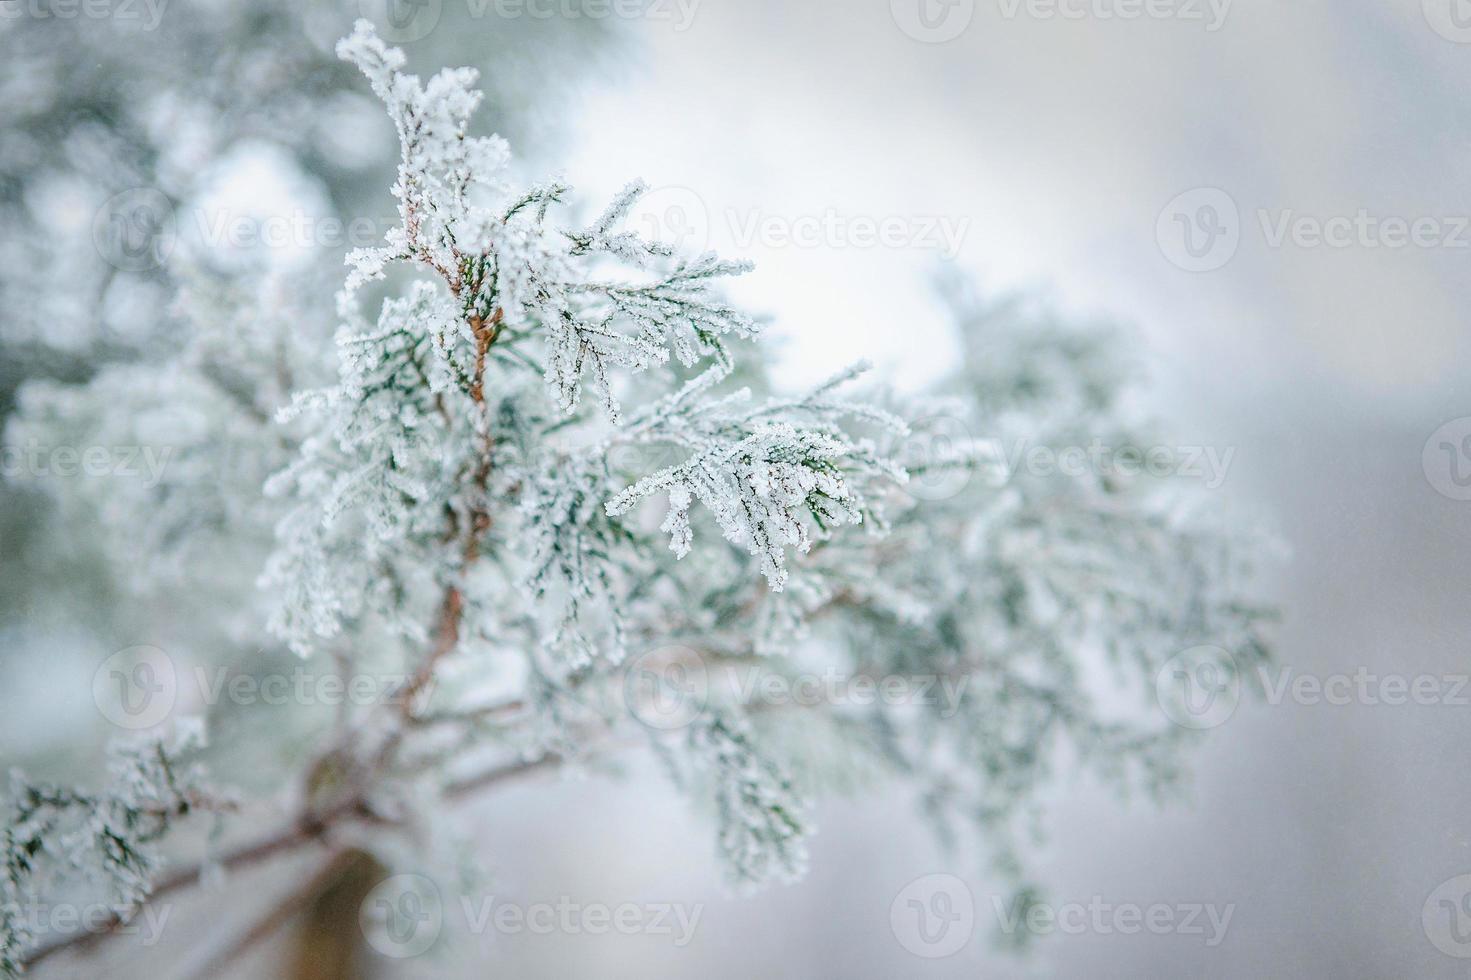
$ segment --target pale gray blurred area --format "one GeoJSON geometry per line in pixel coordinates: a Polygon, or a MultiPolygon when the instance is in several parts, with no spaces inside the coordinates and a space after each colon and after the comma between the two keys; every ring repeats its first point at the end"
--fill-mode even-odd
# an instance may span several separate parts
{"type": "MultiPolygon", "coordinates": [[[[903,388],[940,375],[958,349],[929,286],[936,256],[923,248],[736,246],[719,216],[758,207],[768,214],[939,215],[970,219],[956,262],[987,290],[1042,289],[1064,311],[1115,318],[1138,333],[1150,384],[1145,400],[1178,444],[1235,447],[1229,475],[1209,499],[1247,523],[1276,531],[1286,551],[1262,585],[1283,607],[1276,662],[1301,674],[1459,674],[1469,670],[1471,505],[1437,493],[1422,468],[1422,448],[1442,422],[1471,414],[1471,231],[1458,247],[1269,247],[1257,211],[1450,219],[1471,214],[1471,48],[1436,33],[1419,0],[1239,0],[1216,32],[1197,21],[1007,18],[1000,0],[977,0],[967,28],[943,44],[908,37],[888,0],[700,0],[685,30],[666,20],[642,24],[641,64],[617,78],[582,81],[564,170],[592,201],[640,174],[653,185],[695,188],[711,216],[711,246],[758,261],[740,297],[775,316],[783,382],[811,381],[862,355],[903,388]],[[1159,214],[1175,196],[1200,186],[1223,189],[1241,210],[1241,246],[1223,268],[1193,274],[1171,264],[1155,236],[1159,214]]],[[[1471,705],[1278,705],[1248,696],[1228,721],[1202,736],[1185,796],[1163,810],[1064,775],[1051,798],[1030,867],[1048,902],[1231,905],[1229,929],[1216,947],[1197,935],[1103,932],[1040,937],[1025,956],[996,948],[994,896],[1005,895],[974,847],[946,854],[907,798],[885,791],[823,804],[807,879],[746,898],[723,891],[711,827],[645,758],[632,761],[630,778],[532,781],[469,807],[463,820],[508,901],[677,902],[703,906],[694,940],[680,949],[661,936],[495,934],[453,938],[439,956],[375,965],[379,977],[1316,977],[1464,977],[1468,963],[1438,951],[1422,927],[1422,906],[1441,882],[1471,871],[1471,780],[1464,765],[1471,705]],[[938,871],[962,877],[975,898],[975,935],[953,956],[929,960],[907,951],[890,926],[891,902],[911,880],[938,871]]],[[[273,976],[280,945],[267,945],[228,976],[273,976]]]]}
{"type": "MultiPolygon", "coordinates": [[[[1301,674],[1465,674],[1468,665],[1471,505],[1435,493],[1422,470],[1421,448],[1441,423],[1470,413],[1471,237],[1450,248],[1269,248],[1256,212],[1444,218],[1471,215],[1465,165],[1471,128],[1471,48],[1437,34],[1420,2],[1236,2],[1217,32],[1198,22],[1007,19],[998,0],[981,0],[958,38],[934,45],[905,36],[887,2],[707,3],[684,33],[658,32],[643,87],[599,93],[589,119],[605,131],[585,144],[583,159],[700,189],[712,213],[764,203],[771,211],[968,215],[973,221],[957,261],[990,288],[1042,287],[1065,309],[1119,317],[1148,344],[1152,405],[1181,443],[1237,447],[1220,505],[1277,531],[1290,553],[1269,582],[1283,605],[1277,664],[1301,674]],[[1156,217],[1176,194],[1201,186],[1225,189],[1242,213],[1241,247],[1221,270],[1190,274],[1167,262],[1155,237],[1156,217]]],[[[1198,935],[1050,935],[1021,961],[992,948],[994,883],[931,847],[911,810],[881,798],[825,807],[809,880],[747,904],[712,904],[697,947],[626,975],[1380,977],[1465,975],[1467,965],[1436,950],[1421,927],[1422,904],[1442,880],[1471,871],[1471,788],[1460,764],[1471,716],[1466,705],[1270,705],[1251,699],[1203,739],[1190,798],[1162,812],[1064,781],[1035,862],[1050,901],[1235,904],[1225,941],[1209,949],[1198,935]],[[950,959],[920,960],[901,949],[889,927],[889,902],[911,878],[943,869],[965,877],[976,897],[977,936],[950,959]]],[[[777,314],[793,378],[821,376],[840,352],[871,356],[904,381],[942,369],[949,349],[943,317],[923,304],[927,256],[908,250],[759,250],[750,291],[777,314]]],[[[662,794],[628,815],[566,788],[570,836],[605,834],[610,855],[649,839],[644,820],[670,800],[662,794]]],[[[675,873],[620,859],[598,877],[640,882],[675,873]]],[[[662,866],[663,845],[649,844],[648,865],[662,866]]]]}

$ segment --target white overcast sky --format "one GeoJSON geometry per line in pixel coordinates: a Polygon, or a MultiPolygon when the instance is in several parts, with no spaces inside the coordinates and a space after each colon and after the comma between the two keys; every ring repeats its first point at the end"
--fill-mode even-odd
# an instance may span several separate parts
{"type": "Polygon", "coordinates": [[[1428,390],[1452,383],[1465,364],[1465,249],[1268,248],[1258,215],[1371,215],[1454,219],[1471,211],[1462,164],[1467,147],[1443,128],[1471,74],[1471,49],[1432,31],[1418,2],[1237,2],[1216,32],[1192,21],[1068,21],[1006,16],[1000,0],[977,0],[967,28],[948,43],[920,43],[901,31],[887,1],[706,2],[682,32],[666,21],[641,25],[647,55],[629,77],[589,87],[570,130],[578,135],[568,172],[585,190],[610,194],[624,175],[697,191],[711,221],[711,246],[759,263],[741,294],[776,317],[787,346],[782,378],[793,383],[820,378],[845,359],[865,353],[910,383],[942,371],[953,344],[924,284],[932,257],[920,248],[740,246],[728,217],[821,215],[942,217],[969,223],[958,259],[986,284],[1041,287],[1067,308],[1118,316],[1148,337],[1161,388],[1229,402],[1292,393],[1307,373],[1325,389],[1415,412],[1428,390]],[[1242,242],[1232,262],[1216,272],[1188,273],[1169,264],[1155,241],[1155,219],[1174,195],[1202,185],[1226,189],[1240,209],[1242,242]]]}

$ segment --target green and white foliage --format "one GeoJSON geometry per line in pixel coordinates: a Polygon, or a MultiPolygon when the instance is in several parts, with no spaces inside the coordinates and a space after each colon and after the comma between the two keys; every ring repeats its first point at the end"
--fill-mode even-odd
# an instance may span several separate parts
{"type": "Polygon", "coordinates": [[[713,712],[688,726],[688,747],[693,763],[702,768],[713,790],[720,850],[736,884],[755,887],[772,880],[798,880],[805,871],[808,858],[804,841],[811,829],[805,813],[807,805],[784,770],[757,748],[748,724],[739,716],[713,712]]]}
{"type": "Polygon", "coordinates": [[[0,977],[18,977],[26,950],[39,938],[32,934],[32,913],[47,904],[47,895],[68,882],[80,882],[126,915],[136,910],[148,896],[159,863],[158,844],[175,823],[196,812],[219,811],[230,804],[209,787],[200,767],[190,759],[200,746],[201,732],[196,726],[181,726],[172,736],[114,743],[108,755],[112,783],[104,794],[26,780],[20,772],[13,772],[0,804],[5,819],[0,824],[0,977]]]}
{"type": "Polygon", "coordinates": [[[846,418],[876,424],[895,437],[908,434],[903,420],[870,406],[835,398],[835,391],[867,369],[862,363],[828,381],[804,398],[752,405],[748,388],[723,398],[697,401],[682,391],[660,407],[638,434],[646,440],[670,442],[691,455],[684,461],[642,479],[607,503],[609,515],[625,514],[640,498],[664,492],[670,506],[660,530],[670,535],[670,548],[679,559],[690,552],[693,540],[689,509],[696,499],[709,510],[726,538],[760,561],[762,573],[773,590],[781,592],[787,581],[786,555],[788,546],[806,554],[818,535],[845,524],[880,525],[864,491],[874,481],[903,485],[908,475],[896,462],[881,455],[871,440],[854,440],[839,425],[846,418]]]}
{"type": "Polygon", "coordinates": [[[245,276],[223,277],[199,270],[183,286],[175,304],[191,325],[167,357],[103,364],[82,384],[35,379],[20,390],[17,407],[5,429],[5,441],[20,464],[12,468],[10,484],[46,495],[53,503],[47,544],[69,555],[83,556],[104,567],[130,606],[172,605],[182,589],[193,597],[205,641],[257,636],[264,608],[253,586],[269,550],[280,509],[259,492],[266,477],[289,462],[297,441],[293,433],[275,424],[272,416],[297,386],[326,379],[322,364],[331,353],[320,337],[299,329],[301,321],[328,315],[331,305],[311,300],[311,288],[324,288],[320,280],[307,271],[266,270],[245,276]]]}
{"type": "MultiPolygon", "coordinates": [[[[1259,611],[1243,598],[1244,562],[1227,538],[1196,527],[1169,489],[1100,472],[1078,480],[1015,474],[998,484],[985,439],[959,439],[916,460],[918,470],[954,470],[965,486],[946,500],[906,494],[902,457],[936,446],[924,429],[939,416],[971,432],[1052,445],[1140,443],[1120,406],[1127,376],[1115,368],[1110,337],[954,302],[973,349],[941,398],[906,410],[922,422],[916,433],[877,400],[846,395],[860,369],[846,371],[801,398],[763,398],[723,388],[735,357],[728,340],[753,335],[755,323],[717,299],[710,280],[744,269],[710,255],[688,258],[619,228],[639,189],[632,185],[586,228],[555,223],[568,188],[558,181],[516,192],[505,175],[505,144],[467,136],[473,76],[446,71],[425,84],[401,73],[398,55],[362,31],[343,45],[388,104],[405,146],[396,192],[403,221],[384,247],[356,255],[344,299],[340,385],[297,403],[320,412],[325,430],[282,481],[302,504],[288,523],[272,574],[287,597],[277,624],[299,651],[370,621],[450,654],[462,637],[527,656],[534,704],[601,704],[626,646],[678,640],[717,671],[762,654],[759,670],[800,674],[817,658],[849,675],[947,678],[966,694],[956,706],[877,706],[864,720],[842,705],[842,726],[863,721],[876,764],[932,776],[925,788],[929,802],[1002,828],[1030,801],[1062,749],[1083,754],[1102,771],[1161,787],[1174,775],[1172,728],[1107,719],[1085,665],[1112,662],[1116,681],[1150,691],[1156,669],[1184,644],[1207,641],[1256,656],[1259,611]],[[430,274],[385,301],[375,324],[358,316],[356,292],[398,262],[430,274]],[[622,409],[618,371],[667,376],[671,392],[658,398],[642,383],[643,408],[622,409]],[[731,547],[698,546],[696,501],[731,547]],[[653,495],[666,503],[657,532],[638,504],[653,495]],[[651,472],[621,465],[658,455],[665,463],[651,472]],[[600,396],[590,410],[579,396],[589,379],[600,396]]],[[[732,784],[714,786],[728,829],[722,836],[738,881],[790,867],[797,806],[763,832],[736,803],[753,797],[732,784]]],[[[761,733],[730,725],[690,739],[690,747],[756,750],[761,733]]],[[[729,772],[764,773],[774,758],[724,766],[729,772]]],[[[738,718],[748,705],[717,693],[719,710],[738,718]]]]}
{"type": "MultiPolygon", "coordinates": [[[[73,373],[98,359],[166,349],[180,323],[170,313],[173,279],[168,263],[112,264],[93,238],[111,233],[108,220],[132,221],[132,212],[114,214],[106,203],[115,195],[146,190],[176,210],[139,215],[140,219],[169,223],[168,234],[182,241],[194,229],[200,190],[214,179],[219,163],[244,148],[270,147],[295,175],[317,183],[331,197],[330,212],[344,219],[378,216],[368,210],[393,162],[373,127],[375,109],[352,68],[335,58],[332,47],[360,5],[314,0],[195,0],[123,7],[108,17],[52,15],[6,17],[0,31],[0,60],[11,68],[0,79],[0,220],[0,305],[9,313],[0,329],[7,356],[31,358],[33,371],[73,373]]],[[[421,58],[479,62],[503,133],[544,143],[557,136],[554,113],[518,111],[520,106],[554,107],[589,66],[600,67],[624,42],[616,19],[508,17],[472,22],[466,5],[445,4],[440,28],[414,45],[421,58]]]]}
{"type": "Polygon", "coordinates": [[[966,351],[960,367],[927,405],[914,404],[910,467],[925,494],[896,512],[872,568],[844,543],[823,550],[807,574],[821,583],[795,620],[821,621],[823,634],[850,651],[844,669],[877,677],[932,677],[958,686],[959,698],[934,697],[928,706],[878,704],[861,719],[861,737],[851,716],[837,729],[905,778],[916,779],[928,809],[948,832],[957,820],[979,824],[1001,870],[1020,872],[1016,843],[1041,790],[1060,763],[1088,769],[1122,787],[1158,794],[1176,782],[1185,730],[1167,722],[1155,708],[1156,676],[1172,656],[1200,644],[1235,655],[1222,669],[1244,671],[1267,654],[1262,629],[1274,616],[1251,590],[1255,562],[1270,549],[1270,541],[1227,531],[1206,491],[1180,480],[1097,467],[1080,475],[1016,466],[1016,447],[1147,447],[1161,443],[1130,406],[1131,378],[1116,330],[1067,323],[1020,297],[986,304],[953,276],[942,283],[966,351]]]}
{"type": "MultiPolygon", "coordinates": [[[[212,338],[211,372],[271,375],[264,352],[240,347],[258,336],[276,347],[315,346],[309,360],[284,365],[281,382],[236,390],[268,419],[290,390],[331,382],[332,299],[346,247],[392,222],[382,191],[397,161],[388,125],[358,72],[332,50],[360,5],[322,0],[192,0],[186,3],[126,4],[104,16],[68,16],[66,11],[2,18],[0,37],[0,131],[0,416],[1,429],[14,411],[39,413],[23,423],[41,447],[128,447],[169,453],[163,475],[179,493],[124,477],[37,481],[10,496],[0,532],[15,560],[0,571],[0,606],[16,615],[71,619],[80,600],[108,634],[150,617],[138,604],[139,588],[189,581],[201,627],[172,631],[200,648],[216,643],[221,609],[259,639],[259,604],[245,600],[279,515],[259,499],[260,481],[295,451],[289,433],[209,402],[213,381],[194,372],[201,333],[212,338]],[[65,393],[120,364],[129,366],[99,380],[91,408],[67,408],[44,389],[54,380],[65,393]],[[77,582],[113,570],[119,588],[78,593],[77,582]],[[45,565],[73,587],[66,593],[42,585],[35,571],[45,565]],[[229,542],[211,537],[213,511],[228,510],[229,542]],[[98,535],[84,532],[95,512],[109,525],[98,535]]],[[[466,5],[448,4],[438,28],[413,46],[428,64],[478,62],[499,130],[551,152],[565,133],[557,107],[577,82],[626,53],[630,34],[616,18],[473,17],[466,5]]],[[[235,662],[237,650],[221,651],[215,660],[235,662]]],[[[26,451],[29,442],[11,442],[6,451],[26,451]]]]}
{"type": "MultiPolygon", "coordinates": [[[[556,225],[567,187],[557,180],[525,190],[511,189],[505,141],[466,135],[478,99],[471,70],[444,71],[426,83],[400,72],[402,56],[362,29],[341,48],[358,63],[388,106],[404,148],[395,192],[402,220],[383,247],[356,252],[341,303],[341,381],[331,389],[298,397],[292,412],[319,411],[326,431],[309,439],[303,458],[272,484],[304,502],[288,520],[269,576],[286,594],[276,626],[300,653],[367,612],[406,627],[421,622],[413,587],[373,592],[387,564],[395,582],[436,584],[462,596],[476,564],[506,561],[480,546],[486,531],[506,525],[516,554],[532,557],[528,593],[507,583],[483,610],[472,601],[462,615],[487,638],[499,639],[495,620],[546,622],[537,600],[560,604],[547,646],[567,649],[566,661],[547,666],[557,676],[585,666],[595,651],[577,618],[586,599],[617,609],[617,550],[638,540],[618,519],[643,495],[668,493],[674,553],[681,558],[689,549],[688,507],[696,496],[714,514],[724,534],[756,557],[773,588],[782,587],[786,548],[805,549],[828,528],[864,520],[868,482],[904,478],[899,468],[841,431],[839,418],[873,414],[834,399],[837,380],[805,399],[751,406],[741,393],[714,395],[713,388],[729,369],[727,339],[752,337],[756,323],[714,293],[719,280],[747,268],[709,254],[689,257],[620,227],[643,187],[633,183],[585,228],[556,225]],[[613,496],[610,473],[596,462],[616,442],[629,439],[678,445],[689,458],[613,496]],[[670,365],[702,372],[623,426],[614,371],[641,372],[670,365]],[[358,313],[357,293],[398,262],[432,274],[385,301],[375,323],[358,313]],[[589,381],[598,394],[596,411],[583,407],[582,390],[589,381]],[[496,460],[503,440],[515,450],[496,460]]],[[[623,616],[613,613],[606,660],[616,663],[623,616]]]]}
{"type": "MultiPolygon", "coordinates": [[[[1170,656],[1199,643],[1226,648],[1247,662],[1263,654],[1263,610],[1249,598],[1252,546],[1210,526],[1176,485],[1147,475],[1008,472],[997,446],[1145,445],[1154,440],[1131,416],[1117,338],[1008,304],[986,306],[953,286],[949,299],[966,346],[962,364],[933,396],[913,400],[863,386],[861,364],[796,397],[770,391],[756,321],[721,298],[720,283],[748,267],[710,254],[687,255],[624,228],[643,186],[632,182],[588,223],[561,178],[523,187],[504,139],[473,134],[477,73],[462,67],[422,80],[362,22],[337,51],[360,68],[388,110],[402,150],[393,192],[399,219],[380,246],[355,251],[337,305],[336,358],[276,327],[235,343],[207,328],[186,343],[165,398],[276,469],[261,493],[222,497],[207,485],[209,435],[189,443],[186,465],[157,488],[118,501],[120,529],[129,511],[153,511],[164,527],[140,542],[152,554],[174,546],[215,548],[232,567],[259,567],[271,632],[302,657],[335,659],[346,670],[398,670],[408,679],[395,703],[349,710],[304,779],[315,812],[371,813],[376,823],[432,828],[442,805],[506,766],[593,762],[611,747],[648,742],[678,782],[712,811],[730,880],[744,888],[801,874],[813,795],[893,778],[914,790],[942,827],[974,822],[1004,870],[1020,871],[1016,836],[1058,766],[1077,762],[1126,786],[1159,791],[1178,775],[1179,731],[1139,703],[1170,656]],[[815,677],[839,679],[830,696],[772,698],[815,677]],[[859,687],[909,692],[899,697],[856,696],[859,687]]],[[[91,384],[36,393],[25,424],[94,427],[128,384],[102,376],[91,384]]],[[[208,605],[247,609],[245,597],[214,586],[199,593],[208,605]]]]}
{"type": "MultiPolygon", "coordinates": [[[[729,341],[754,336],[756,323],[716,294],[718,281],[747,268],[710,255],[686,256],[620,227],[643,187],[633,183],[587,226],[559,224],[568,188],[559,181],[513,190],[504,140],[467,135],[477,101],[471,70],[445,71],[426,82],[401,72],[402,58],[362,25],[340,50],[359,65],[388,106],[404,148],[395,192],[402,221],[381,247],[356,253],[340,305],[339,384],[298,397],[287,416],[313,426],[299,459],[271,482],[271,490],[297,502],[284,521],[265,582],[282,598],[273,625],[304,656],[343,634],[399,636],[408,655],[429,645],[436,659],[451,658],[469,643],[500,658],[525,656],[539,704],[549,697],[594,708],[623,655],[625,639],[665,636],[684,558],[693,548],[690,506],[698,498],[745,561],[728,552],[698,570],[705,585],[739,590],[760,574],[774,591],[786,584],[790,553],[804,553],[849,525],[883,526],[874,499],[906,479],[902,468],[843,427],[845,420],[901,434],[903,422],[838,394],[859,372],[851,369],[802,398],[755,401],[748,390],[721,391],[734,359],[729,341]],[[426,274],[387,298],[371,323],[359,312],[359,291],[400,263],[426,274]],[[628,444],[662,446],[681,461],[652,473],[622,473],[609,463],[628,444]],[[629,413],[620,405],[620,386],[629,374],[659,372],[670,392],[629,413]],[[634,506],[654,493],[667,496],[671,552],[648,546],[655,535],[634,506]]],[[[798,807],[770,799],[793,791],[779,775],[768,794],[761,781],[776,767],[734,721],[691,743],[733,781],[716,789],[727,817],[726,850],[742,879],[797,868],[798,807]],[[754,813],[768,813],[766,831],[749,824],[754,813]]]]}

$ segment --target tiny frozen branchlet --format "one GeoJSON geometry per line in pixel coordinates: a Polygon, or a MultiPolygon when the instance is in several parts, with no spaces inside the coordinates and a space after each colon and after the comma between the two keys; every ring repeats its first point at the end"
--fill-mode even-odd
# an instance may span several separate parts
{"type": "Polygon", "coordinates": [[[175,823],[194,813],[222,809],[226,801],[211,790],[191,756],[199,747],[197,731],[187,728],[168,740],[150,739],[115,743],[110,752],[112,784],[104,794],[27,781],[19,772],[11,774],[0,844],[0,976],[18,976],[25,953],[37,937],[32,934],[32,913],[45,907],[47,891],[68,878],[103,886],[115,909],[132,912],[147,898],[159,861],[157,845],[175,823]]]}

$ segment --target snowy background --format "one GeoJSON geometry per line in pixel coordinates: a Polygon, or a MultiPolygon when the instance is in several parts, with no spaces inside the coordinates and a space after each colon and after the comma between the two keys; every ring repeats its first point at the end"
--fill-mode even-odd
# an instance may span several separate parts
{"type": "MultiPolygon", "coordinates": [[[[752,209],[774,215],[934,216],[969,222],[957,259],[991,288],[1040,288],[1068,310],[1120,318],[1146,339],[1157,409],[1185,443],[1237,448],[1221,496],[1275,528],[1291,550],[1276,584],[1286,612],[1277,659],[1296,675],[1455,675],[1467,672],[1469,505],[1437,494],[1422,468],[1422,447],[1440,424],[1470,412],[1471,234],[1448,247],[1271,247],[1258,214],[1440,218],[1446,235],[1471,206],[1462,164],[1471,148],[1471,49],[1436,33],[1439,12],[1416,3],[1237,2],[1214,33],[1201,21],[1007,17],[1001,0],[979,0],[963,33],[948,43],[920,43],[895,26],[906,14],[881,3],[796,3],[704,3],[685,33],[657,27],[633,84],[590,96],[576,159],[700,189],[718,246],[729,250],[752,209]],[[1175,267],[1156,235],[1159,216],[1175,196],[1201,186],[1226,190],[1241,212],[1239,249],[1221,269],[1195,274],[1175,267]]],[[[757,904],[715,904],[690,966],[674,956],[639,966],[662,975],[1005,976],[1457,976],[1463,968],[1426,941],[1421,906],[1441,881],[1471,870],[1470,788],[1454,772],[1471,705],[1295,704],[1289,696],[1276,705],[1247,699],[1199,752],[1191,802],[1162,813],[1072,785],[1051,810],[1042,876],[1056,902],[1235,904],[1225,941],[1208,949],[1199,935],[1051,935],[1029,965],[997,954],[981,935],[951,960],[917,961],[893,942],[888,904],[909,880],[955,864],[924,844],[905,809],[828,807],[809,880],[757,904]]],[[[761,245],[749,293],[792,339],[783,361],[791,377],[812,380],[833,345],[865,349],[902,379],[923,379],[953,356],[944,320],[927,300],[923,249],[761,245]]],[[[644,861],[599,875],[608,892],[621,880],[681,895],[693,873],[669,871],[652,843],[644,861]]],[[[563,789],[566,810],[592,835],[605,822],[616,793],[563,789]]],[[[656,836],[643,829],[657,802],[629,813],[611,853],[656,836]]],[[[985,879],[971,879],[979,923],[998,926],[985,879]]],[[[554,944],[525,942],[518,963],[529,970],[554,944]]]]}
{"type": "MultiPolygon", "coordinates": [[[[958,355],[928,282],[941,252],[992,290],[1037,289],[1068,313],[1119,319],[1142,338],[1152,408],[1182,444],[1234,449],[1219,501],[1282,537],[1288,553],[1266,585],[1285,610],[1273,675],[1451,677],[1467,672],[1469,503],[1447,495],[1450,461],[1421,452],[1440,425],[1471,413],[1467,382],[1471,195],[1463,166],[1471,141],[1471,15],[1457,0],[1237,0],[1218,24],[1208,3],[1162,4],[1180,16],[1109,18],[1124,2],[1063,3],[1080,18],[1038,16],[1048,5],[998,0],[692,0],[614,23],[623,53],[567,82],[550,152],[531,152],[597,200],[638,174],[655,186],[646,219],[758,264],[736,294],[774,317],[782,382],[812,382],[860,352],[903,387],[934,378],[958,355]],[[1356,232],[1342,245],[1273,239],[1280,222],[1360,213],[1426,227],[1425,243],[1394,247],[1385,234],[1356,232]],[[1188,272],[1172,207],[1190,224],[1210,200],[1235,234],[1188,272]],[[870,245],[863,223],[894,228],[900,240],[870,245]]],[[[1460,976],[1465,968],[1430,941],[1421,912],[1441,882],[1471,871],[1471,790],[1459,769],[1471,704],[1296,703],[1290,698],[1249,698],[1201,743],[1188,798],[1164,811],[1065,779],[1053,795],[1032,864],[1052,903],[1231,907],[1224,937],[1092,929],[1046,937],[1020,959],[994,947],[999,889],[968,855],[942,852],[905,803],[867,796],[823,807],[807,880],[746,900],[724,894],[705,827],[643,759],[632,762],[633,781],[530,782],[477,805],[463,819],[496,842],[489,859],[515,901],[668,902],[704,905],[693,941],[679,949],[663,936],[501,934],[481,937],[388,976],[1318,976],[1460,976]],[[974,902],[974,938],[946,959],[915,957],[891,928],[891,906],[910,881],[940,871],[962,877],[974,902]]],[[[90,677],[85,641],[8,633],[4,734],[10,758],[39,754],[67,735],[67,711],[35,712],[42,699],[77,705],[67,678],[90,677]],[[29,681],[14,667],[25,657],[53,661],[29,681]]],[[[320,187],[295,187],[263,140],[242,148],[208,190],[265,207],[302,207],[320,187]]],[[[183,961],[166,940],[162,950],[124,951],[117,976],[183,961]]],[[[434,32],[405,46],[422,69],[442,60],[434,32]]],[[[270,946],[234,975],[272,976],[270,946]]],[[[388,141],[387,125],[374,119],[353,132],[388,141]]],[[[189,913],[207,929],[211,904],[189,913]]]]}

